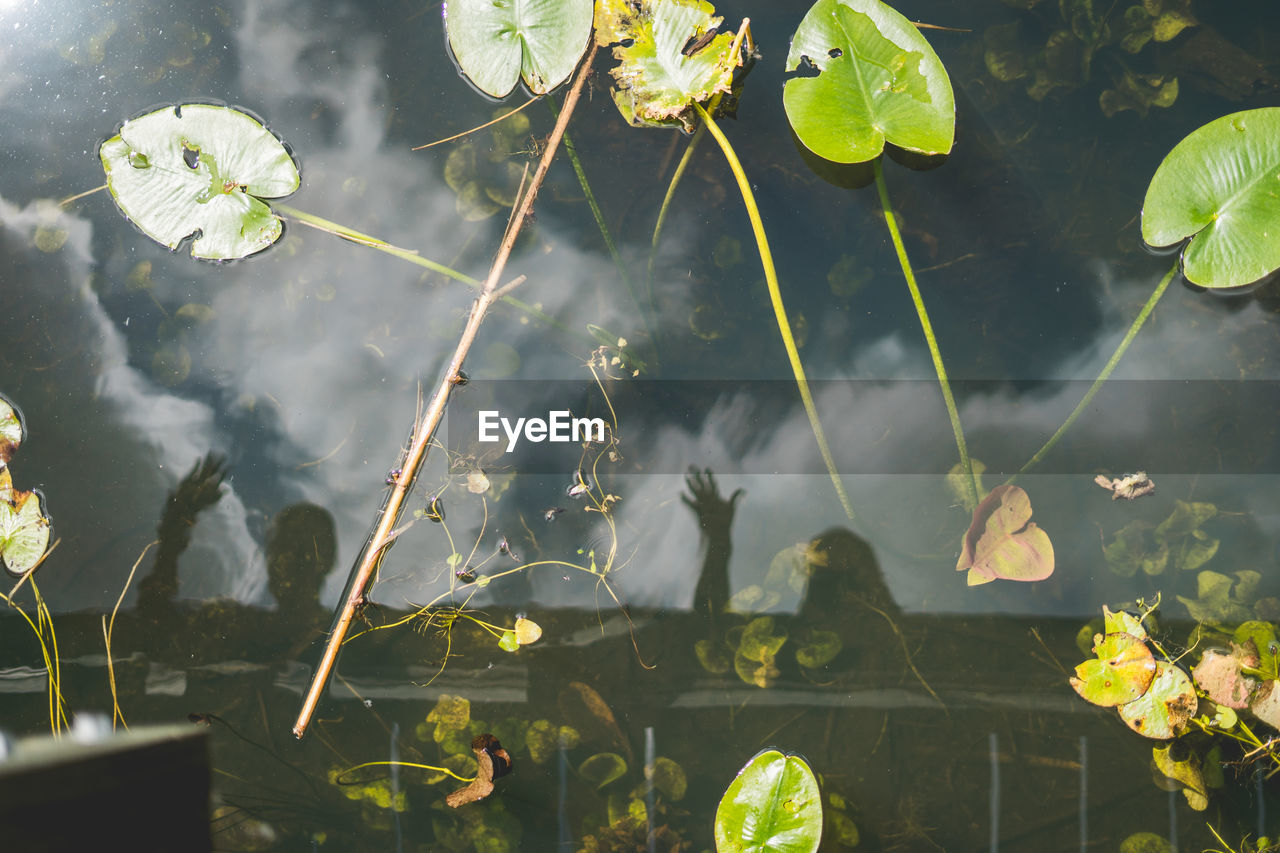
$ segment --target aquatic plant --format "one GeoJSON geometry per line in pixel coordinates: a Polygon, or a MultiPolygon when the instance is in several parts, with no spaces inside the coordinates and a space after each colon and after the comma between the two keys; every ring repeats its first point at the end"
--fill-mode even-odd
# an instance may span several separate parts
{"type": "Polygon", "coordinates": [[[715,839],[718,853],[744,853],[748,851],[775,851],[779,853],[814,853],[822,840],[823,806],[817,780],[805,759],[795,754],[785,754],[775,749],[766,749],[757,754],[744,765],[722,796],[715,817],[715,839]]]}

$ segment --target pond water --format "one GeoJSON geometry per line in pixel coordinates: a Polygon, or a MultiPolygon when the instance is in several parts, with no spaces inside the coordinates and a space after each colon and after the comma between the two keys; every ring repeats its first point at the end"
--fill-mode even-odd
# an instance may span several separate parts
{"type": "MultiPolygon", "coordinates": [[[[1225,785],[1201,812],[1151,782],[1151,743],[1068,689],[1080,630],[1101,608],[1161,595],[1161,632],[1179,649],[1211,603],[1204,572],[1260,574],[1231,591],[1231,619],[1279,617],[1276,379],[1280,377],[1280,304],[1273,284],[1222,295],[1174,281],[1101,394],[1023,485],[1057,558],[1046,581],[968,586],[954,567],[971,514],[945,477],[958,458],[934,370],[872,186],[838,187],[807,166],[782,111],[783,58],[806,5],[752,0],[719,10],[733,23],[748,15],[761,52],[727,132],[755,190],[816,402],[855,515],[842,510],[795,389],[742,203],[721,153],[705,139],[679,187],[648,278],[652,229],[685,135],[626,126],[612,103],[604,54],[568,131],[630,282],[620,276],[566,156],[558,156],[506,274],[528,276],[515,295],[540,314],[499,305],[482,326],[452,410],[414,490],[408,514],[306,739],[289,734],[335,606],[381,508],[417,412],[451,357],[474,292],[446,277],[289,220],[282,240],[257,257],[218,265],[167,250],[133,228],[104,191],[56,206],[104,183],[97,147],[126,120],[169,103],[213,102],[246,108],[286,141],[302,169],[302,187],[287,203],[483,279],[507,215],[473,221],[450,183],[463,142],[410,150],[475,126],[524,101],[519,91],[500,106],[471,89],[448,57],[439,3],[336,4],[285,2],[75,4],[0,0],[0,281],[0,391],[22,409],[28,436],[10,465],[16,487],[43,492],[59,544],[34,577],[54,617],[68,711],[112,711],[102,622],[125,590],[110,645],[120,708],[130,726],[213,714],[217,850],[709,849],[718,798],[746,759],[767,745],[804,754],[821,779],[829,817],[824,850],[846,848],[856,825],[862,850],[1115,850],[1133,832],[1155,832],[1184,849],[1276,832],[1274,793],[1238,747],[1224,744],[1225,785]],[[492,798],[453,812],[442,800],[459,783],[410,768],[334,777],[362,761],[443,762],[480,730],[498,733],[516,761],[492,798]],[[549,444],[477,443],[477,415],[488,409],[516,419],[562,410],[615,420],[616,459],[549,444]],[[1106,556],[1121,530],[1142,538],[1173,516],[1164,564],[1106,556]],[[1143,469],[1158,485],[1152,496],[1115,502],[1093,480],[1143,469]],[[543,638],[510,654],[480,622],[507,629],[519,615],[541,624],[543,638]],[[658,756],[678,762],[688,783],[682,797],[645,785],[658,756]],[[746,635],[786,639],[775,659],[730,663],[746,635]],[[622,756],[624,775],[601,786],[586,762],[598,753],[622,756]],[[419,605],[466,603],[467,617],[407,620],[419,605]],[[622,340],[623,363],[589,368],[595,348],[622,340]],[[469,702],[469,729],[441,722],[453,696],[469,702]],[[589,472],[589,495],[570,496],[579,467],[589,472]],[[1217,542],[1208,561],[1186,558],[1189,547],[1217,542]],[[444,525],[424,517],[433,497],[445,505],[444,525]],[[804,666],[833,637],[836,657],[804,666]]],[[[1027,80],[997,81],[983,58],[1016,21],[1030,57],[1080,4],[903,2],[905,16],[958,30],[923,30],[952,75],[958,142],[944,164],[917,172],[886,160],[885,176],[953,384],[971,455],[985,465],[987,489],[1014,473],[1070,414],[1174,259],[1143,250],[1139,216],[1150,175],[1178,140],[1214,117],[1276,102],[1276,12],[1266,3],[1192,4],[1201,23],[1167,44],[1098,47],[1088,81],[1029,98],[1027,80]],[[1179,77],[1174,105],[1103,114],[1127,70],[1179,77]]],[[[0,615],[0,726],[21,733],[50,729],[41,651],[25,621],[0,615]]],[[[532,163],[555,118],[535,102],[519,135],[476,133],[471,177],[501,199],[510,164],[532,163]]]]}

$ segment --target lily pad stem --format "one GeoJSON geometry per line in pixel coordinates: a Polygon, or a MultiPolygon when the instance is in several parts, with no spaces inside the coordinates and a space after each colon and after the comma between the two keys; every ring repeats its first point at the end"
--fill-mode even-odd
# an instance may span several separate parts
{"type": "MultiPolygon", "coordinates": [[[[383,252],[454,279],[477,290],[483,285],[481,281],[423,257],[416,252],[397,247],[377,238],[288,205],[272,202],[273,211],[315,228],[351,241],[383,252]]],[[[507,295],[502,295],[501,300],[531,318],[565,332],[573,332],[555,318],[527,303],[507,295]]],[[[594,344],[593,340],[585,338],[590,343],[594,344]]]]}
{"type": "Polygon", "coordinates": [[[1027,473],[1047,455],[1088,406],[1102,385],[1110,376],[1159,301],[1180,267],[1176,261],[1172,267],[1161,280],[1133,322],[1130,328],[1096,379],[1080,401],[1064,422],[1050,438],[1017,473],[1007,480],[1005,484],[1011,484],[1019,477],[1027,473]]]}
{"type": "MultiPolygon", "coordinates": [[[[654,327],[650,320],[649,313],[641,303],[614,242],[602,212],[590,186],[584,169],[576,153],[576,148],[570,135],[566,132],[563,139],[563,145],[571,163],[606,246],[627,292],[639,312],[647,336],[652,342],[654,335],[654,327]]],[[[558,118],[558,110],[550,97],[546,99],[553,116],[558,118]]]]}
{"type": "MultiPolygon", "coordinates": [[[[706,130],[706,124],[699,124],[687,146],[672,176],[658,214],[651,242],[651,248],[648,260],[646,286],[648,301],[653,306],[652,281],[657,249],[668,212],[676,190],[706,130]]],[[[712,101],[713,109],[716,101],[712,101]]]]}
{"type": "Polygon", "coordinates": [[[849,497],[845,490],[825,436],[784,307],[770,249],[756,202],[745,173],[731,145],[712,117],[698,102],[694,106],[703,122],[721,148],[739,187],[756,240],[774,313],[810,425],[832,482],[847,517],[852,521],[854,513],[849,497]]]}
{"type": "Polygon", "coordinates": [[[874,175],[887,226],[927,343],[939,382],[960,458],[961,471],[965,477],[970,505],[977,506],[979,502],[978,489],[957,409],[939,347],[932,326],[905,249],[892,207],[890,203],[882,169],[883,156],[874,159],[874,175]]]}

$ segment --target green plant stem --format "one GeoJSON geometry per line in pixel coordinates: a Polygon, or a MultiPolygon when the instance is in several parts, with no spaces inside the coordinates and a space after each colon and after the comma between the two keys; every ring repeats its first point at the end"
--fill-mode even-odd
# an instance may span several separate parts
{"type": "Polygon", "coordinates": [[[695,107],[704,124],[720,146],[739,187],[753,230],[765,275],[771,302],[782,338],[802,401],[821,454],[844,511],[851,521],[854,517],[852,505],[841,480],[823,430],[785,310],[771,254],[756,201],[744,171],[730,143],[708,112],[695,101],[695,107]]]}
{"type": "Polygon", "coordinates": [[[1061,426],[1018,472],[1007,480],[1005,484],[1011,484],[1019,477],[1027,473],[1047,455],[1087,407],[1103,384],[1110,376],[1159,301],[1179,269],[1177,261],[1161,280],[1133,322],[1130,328],[1094,382],[1061,426]]]}
{"type": "Polygon", "coordinates": [[[673,174],[659,211],[651,242],[651,248],[647,265],[647,297],[652,305],[652,279],[657,249],[668,212],[677,187],[692,159],[698,145],[705,133],[706,125],[700,123],[688,145],[673,174]]]}
{"type": "MultiPolygon", "coordinates": [[[[288,205],[273,203],[272,208],[277,212],[322,230],[391,255],[461,282],[477,290],[483,285],[481,281],[448,267],[425,258],[414,252],[402,249],[377,238],[288,205]]],[[[533,319],[571,334],[575,334],[555,318],[541,311],[532,305],[505,294],[500,300],[533,319]]],[[[595,345],[593,339],[577,335],[595,345]]]]}
{"type": "MultiPolygon", "coordinates": [[[[650,340],[653,340],[655,326],[650,321],[649,313],[641,303],[614,242],[607,224],[589,183],[587,177],[570,136],[566,130],[563,140],[563,144],[579,182],[602,237],[627,292],[640,314],[641,321],[650,340]]],[[[558,110],[550,97],[546,101],[553,115],[558,118],[558,110]]]]}
{"type": "Polygon", "coordinates": [[[883,175],[882,156],[874,160],[874,175],[887,226],[927,343],[939,382],[957,446],[962,471],[965,475],[971,504],[976,507],[979,502],[978,489],[957,409],[944,364],[931,323],[904,246],[899,228],[889,200],[887,188],[883,175]]]}

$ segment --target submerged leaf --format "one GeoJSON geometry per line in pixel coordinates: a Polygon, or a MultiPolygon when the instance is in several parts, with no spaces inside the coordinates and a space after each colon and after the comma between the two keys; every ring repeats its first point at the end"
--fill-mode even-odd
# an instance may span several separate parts
{"type": "Polygon", "coordinates": [[[587,758],[578,768],[578,774],[588,781],[594,784],[597,789],[602,788],[626,774],[627,770],[627,762],[623,757],[615,753],[598,753],[587,758]]]}
{"type": "Polygon", "coordinates": [[[586,49],[591,28],[593,4],[588,0],[450,0],[446,9],[445,22],[450,48],[466,76],[482,91],[496,98],[506,97],[521,78],[534,94],[546,94],[568,78],[586,49]]]}
{"type": "Polygon", "coordinates": [[[1176,145],[1159,166],[1149,185],[1142,211],[1142,233],[1145,243],[1157,247],[1169,246],[1190,238],[1182,253],[1183,273],[1190,282],[1209,288],[1235,287],[1255,282],[1280,267],[1280,201],[1280,108],[1272,107],[1230,114],[1200,127],[1176,145]]]}
{"type": "Polygon", "coordinates": [[[247,114],[231,108],[202,104],[187,104],[160,109],[123,123],[118,134],[102,144],[99,151],[109,188],[121,212],[151,238],[174,250],[187,237],[198,234],[191,247],[193,257],[220,260],[244,257],[270,246],[282,233],[281,222],[262,199],[283,197],[297,190],[301,178],[288,150],[268,129],[247,114]]]}
{"type": "Polygon", "coordinates": [[[1054,555],[1051,541],[1046,533],[1031,522],[1032,508],[1026,492],[1017,486],[997,486],[974,510],[972,523],[964,538],[962,553],[956,567],[958,571],[970,570],[968,585],[980,584],[999,578],[1021,581],[1036,581],[1049,577],[1054,569],[1054,555]]]}
{"type": "Polygon", "coordinates": [[[823,808],[817,781],[805,760],[797,755],[786,755],[776,750],[765,750],[754,757],[741,769],[722,797],[715,816],[715,847],[722,853],[744,853],[748,851],[777,851],[781,853],[812,853],[818,849],[822,834],[823,808]]]}
{"type": "Polygon", "coordinates": [[[730,51],[735,35],[723,32],[705,40],[722,23],[722,18],[713,16],[714,7],[703,0],[601,0],[596,13],[596,41],[603,47],[614,43],[613,54],[621,63],[610,72],[616,81],[614,99],[622,115],[635,126],[680,125],[688,132],[694,128],[693,103],[704,103],[717,94],[730,92],[737,57],[730,51]]]}
{"type": "Polygon", "coordinates": [[[910,21],[879,0],[818,0],[809,10],[794,35],[785,70],[793,73],[804,63],[818,70],[817,76],[793,76],[785,83],[783,100],[789,122],[803,144],[820,157],[839,163],[867,162],[880,154],[886,142],[925,154],[947,154],[953,145],[955,120],[954,97],[947,73],[933,49],[910,21]]]}

